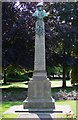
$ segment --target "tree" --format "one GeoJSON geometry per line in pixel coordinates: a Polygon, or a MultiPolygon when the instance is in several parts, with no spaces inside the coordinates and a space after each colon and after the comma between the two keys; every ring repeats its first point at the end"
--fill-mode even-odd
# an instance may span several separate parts
{"type": "MultiPolygon", "coordinates": [[[[2,3],[2,13],[3,11],[2,18],[3,18],[2,23],[3,27],[2,31],[3,43],[3,66],[6,67],[10,64],[18,64],[28,69],[33,69],[34,53],[34,44],[35,30],[34,28],[35,24],[35,20],[32,16],[36,8],[36,4],[38,3],[33,2],[29,3],[31,2],[24,3],[26,2],[18,2],[10,3],[12,2],[8,3],[2,3]]],[[[48,13],[49,14],[48,19],[45,19],[46,33],[46,50],[47,62],[47,66],[54,67],[52,66],[57,66],[60,64],[63,68],[63,86],[66,86],[66,77],[65,77],[67,73],[66,70],[68,66],[69,66],[71,70],[75,60],[74,58],[76,57],[78,58],[77,54],[73,55],[75,50],[76,53],[78,51],[76,47],[77,47],[78,40],[77,42],[78,36],[78,15],[78,11],[77,6],[78,8],[78,4],[77,2],[75,3],[44,3],[45,7],[45,8],[48,13]]]]}
{"type": "Polygon", "coordinates": [[[7,70],[5,68],[3,71],[4,74],[3,79],[3,84],[6,85],[7,83],[6,76],[7,78],[7,70]]]}
{"type": "Polygon", "coordinates": [[[78,60],[76,60],[76,62],[72,69],[71,74],[71,84],[76,85],[74,84],[78,84],[78,60]]]}

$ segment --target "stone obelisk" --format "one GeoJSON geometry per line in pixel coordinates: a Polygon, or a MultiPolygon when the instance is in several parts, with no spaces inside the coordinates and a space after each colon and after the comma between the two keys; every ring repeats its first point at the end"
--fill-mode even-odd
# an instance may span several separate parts
{"type": "Polygon", "coordinates": [[[46,108],[50,109],[49,108],[55,109],[55,102],[53,98],[51,96],[51,84],[47,78],[46,68],[45,49],[45,32],[44,17],[47,17],[47,14],[45,10],[43,10],[43,5],[42,3],[38,3],[37,5],[37,9],[33,15],[35,17],[36,17],[35,33],[35,55],[34,66],[34,70],[32,80],[29,81],[28,86],[28,96],[26,100],[25,100],[23,105],[24,107],[24,109],[30,108],[33,109],[48,109],[46,108]]]}

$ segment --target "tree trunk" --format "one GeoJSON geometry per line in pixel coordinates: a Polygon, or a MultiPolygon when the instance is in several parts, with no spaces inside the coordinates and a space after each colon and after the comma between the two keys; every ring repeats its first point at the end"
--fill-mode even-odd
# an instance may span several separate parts
{"type": "Polygon", "coordinates": [[[70,78],[70,74],[69,76],[70,72],[71,71],[68,71],[67,76],[67,80],[71,79],[70,78]]]}
{"type": "Polygon", "coordinates": [[[54,78],[54,72],[53,74],[53,80],[54,78]]]}
{"type": "Polygon", "coordinates": [[[65,65],[63,65],[63,80],[62,87],[65,88],[66,88],[66,81],[65,70],[65,65]]]}
{"type": "Polygon", "coordinates": [[[6,84],[6,71],[5,69],[4,76],[4,83],[2,84],[6,84]]]}
{"type": "MultiPolygon", "coordinates": [[[[66,88],[66,67],[65,54],[65,46],[63,46],[63,80],[62,87],[65,88],[66,88]]],[[[63,45],[66,45],[64,43],[63,41],[63,45]]]]}

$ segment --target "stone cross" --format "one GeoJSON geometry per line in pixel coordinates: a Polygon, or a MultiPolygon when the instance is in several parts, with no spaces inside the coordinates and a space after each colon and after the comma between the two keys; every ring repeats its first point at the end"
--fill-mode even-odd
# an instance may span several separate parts
{"type": "Polygon", "coordinates": [[[51,96],[51,84],[47,78],[46,67],[45,52],[45,32],[44,17],[47,17],[47,14],[45,10],[43,10],[43,5],[42,3],[38,3],[37,5],[37,9],[33,15],[35,17],[36,17],[35,33],[35,55],[34,66],[34,70],[32,80],[29,81],[28,86],[28,96],[26,100],[24,102],[24,109],[28,108],[31,109],[37,109],[39,111],[41,109],[52,109],[52,111],[55,107],[55,102],[53,98],[51,96]]]}

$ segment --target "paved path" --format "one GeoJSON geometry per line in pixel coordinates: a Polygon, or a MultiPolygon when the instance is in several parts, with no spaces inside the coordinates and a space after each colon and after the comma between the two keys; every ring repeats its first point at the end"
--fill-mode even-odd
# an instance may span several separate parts
{"type": "MultiPolygon", "coordinates": [[[[71,109],[69,105],[56,105],[55,108],[56,108],[53,113],[52,109],[43,109],[45,110],[41,109],[38,111],[38,109],[23,109],[23,105],[16,105],[14,106],[13,106],[5,112],[3,113],[6,114],[18,114],[18,118],[14,119],[16,120],[20,120],[21,117],[21,120],[62,120],[60,119],[62,118],[57,119],[56,117],[55,119],[56,114],[59,114],[57,113],[61,114],[65,114],[69,112],[70,110],[72,114],[73,112],[72,113],[71,109]],[[42,112],[43,111],[45,112],[42,112]]],[[[62,119],[63,120],[63,117],[62,119]]]]}

